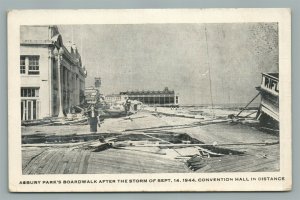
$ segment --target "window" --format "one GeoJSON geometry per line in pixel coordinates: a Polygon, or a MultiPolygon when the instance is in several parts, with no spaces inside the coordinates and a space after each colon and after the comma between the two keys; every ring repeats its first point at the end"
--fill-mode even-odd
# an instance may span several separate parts
{"type": "Polygon", "coordinates": [[[39,75],[39,57],[37,56],[30,56],[29,59],[29,63],[28,74],[31,75],[39,75]]]}
{"type": "Polygon", "coordinates": [[[34,120],[39,118],[39,101],[37,100],[27,99],[29,100],[21,100],[21,120],[34,120]]]}
{"type": "Polygon", "coordinates": [[[20,74],[25,74],[26,73],[25,60],[25,56],[20,56],[20,74]]]}
{"type": "Polygon", "coordinates": [[[39,97],[39,88],[21,88],[21,97],[39,97]]]}

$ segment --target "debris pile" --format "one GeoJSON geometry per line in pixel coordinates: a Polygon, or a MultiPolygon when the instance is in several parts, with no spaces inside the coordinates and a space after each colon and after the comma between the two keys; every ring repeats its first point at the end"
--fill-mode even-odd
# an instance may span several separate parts
{"type": "Polygon", "coordinates": [[[202,167],[206,166],[206,163],[200,155],[195,155],[193,156],[189,159],[187,161],[187,165],[191,170],[196,171],[199,169],[204,168],[202,167]]]}

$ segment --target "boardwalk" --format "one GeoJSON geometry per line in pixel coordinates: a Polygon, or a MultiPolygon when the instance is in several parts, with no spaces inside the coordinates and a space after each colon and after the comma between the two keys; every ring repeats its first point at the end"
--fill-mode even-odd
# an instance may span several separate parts
{"type": "Polygon", "coordinates": [[[42,150],[39,148],[35,148],[35,150],[31,150],[31,156],[27,156],[27,159],[24,158],[27,153],[23,152],[24,157],[23,162],[23,174],[92,174],[105,173],[109,174],[116,173],[172,173],[179,172],[177,173],[191,172],[183,163],[157,155],[141,152],[133,152],[125,150],[111,149],[99,152],[93,152],[89,150],[80,149],[62,148],[55,149],[45,148],[42,150]]]}
{"type": "MultiPolygon", "coordinates": [[[[250,154],[230,156],[228,155],[218,158],[210,158],[209,160],[205,160],[207,165],[203,168],[195,171],[199,173],[204,172],[262,172],[266,171],[270,172],[275,171],[279,171],[279,161],[278,163],[279,158],[278,153],[276,156],[276,150],[275,150],[273,155],[269,155],[263,154],[263,152],[252,155],[250,154]]],[[[279,149],[277,144],[275,148],[279,149]]]]}
{"type": "MultiPolygon", "coordinates": [[[[253,145],[221,146],[224,148],[243,153],[239,155],[232,155],[229,153],[220,157],[203,158],[204,167],[194,171],[188,168],[186,162],[189,156],[196,154],[195,148],[169,149],[161,149],[157,147],[146,148],[130,147],[122,149],[109,148],[105,150],[96,152],[94,148],[101,144],[94,138],[89,141],[85,141],[81,138],[89,135],[88,133],[82,133],[80,142],[64,143],[54,144],[54,143],[24,144],[22,147],[22,162],[23,174],[104,174],[127,173],[181,173],[234,172],[279,171],[280,168],[279,163],[279,144],[267,145],[253,145]],[[91,148],[91,143],[95,144],[91,148]]],[[[112,119],[106,120],[100,130],[104,132],[97,134],[101,135],[120,134],[124,136],[135,134],[123,139],[126,140],[140,140],[155,140],[155,137],[159,137],[158,141],[174,142],[178,139],[180,134],[187,134],[183,139],[189,137],[203,143],[210,144],[217,142],[217,144],[234,143],[256,143],[275,142],[279,140],[278,136],[262,132],[252,127],[240,124],[233,124],[227,123],[204,125],[195,125],[196,119],[189,119],[177,117],[163,116],[156,117],[147,113],[142,113],[133,117],[129,120],[126,118],[112,119]],[[135,130],[139,132],[127,131],[129,130],[135,130]]],[[[76,131],[82,132],[89,129],[87,126],[75,127],[77,126],[44,127],[40,126],[38,134],[52,135],[62,137],[64,133],[68,136],[75,135],[76,131]]],[[[33,127],[26,128],[23,133],[27,137],[32,133],[33,127]]],[[[35,138],[37,134],[32,134],[35,138]]]]}
{"type": "MultiPolygon", "coordinates": [[[[23,151],[23,174],[100,174],[105,173],[109,174],[120,173],[189,173],[194,172],[187,168],[186,164],[181,160],[170,159],[164,155],[157,155],[150,152],[144,152],[138,149],[135,151],[116,149],[109,149],[99,152],[94,152],[88,149],[63,147],[53,149],[42,147],[28,149],[30,147],[23,151]]],[[[227,155],[220,157],[205,158],[204,161],[206,166],[196,171],[197,173],[206,172],[242,172],[275,171],[279,171],[279,144],[269,146],[256,146],[257,151],[253,154],[254,150],[247,151],[242,155],[227,155]]],[[[178,149],[176,153],[182,153],[182,150],[178,149]]]]}

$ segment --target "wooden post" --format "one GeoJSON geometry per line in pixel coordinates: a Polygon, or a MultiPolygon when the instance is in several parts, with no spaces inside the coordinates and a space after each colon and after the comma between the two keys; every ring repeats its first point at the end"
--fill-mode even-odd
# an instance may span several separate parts
{"type": "Polygon", "coordinates": [[[260,95],[260,91],[246,106],[235,116],[237,117],[251,104],[257,97],[258,96],[260,95]]]}

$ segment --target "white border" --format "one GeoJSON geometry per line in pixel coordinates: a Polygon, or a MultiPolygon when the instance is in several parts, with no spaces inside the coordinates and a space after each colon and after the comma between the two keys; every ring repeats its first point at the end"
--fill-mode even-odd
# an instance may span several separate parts
{"type": "Polygon", "coordinates": [[[291,190],[292,180],[291,171],[291,16],[290,9],[256,9],[177,9],[117,10],[16,10],[8,12],[8,109],[9,151],[9,190],[15,192],[87,192],[96,191],[100,192],[161,191],[282,191],[291,190]],[[157,23],[238,23],[241,22],[278,22],[279,26],[279,63],[280,87],[280,172],[223,173],[149,174],[84,174],[76,175],[72,174],[60,175],[22,175],[21,162],[21,122],[18,114],[20,110],[20,99],[19,95],[20,87],[19,63],[20,47],[20,25],[79,24],[134,24],[157,23]],[[81,179],[88,180],[119,179],[134,179],[145,178],[149,179],[168,178],[200,178],[213,177],[217,178],[236,177],[246,178],[257,177],[270,177],[268,176],[285,177],[285,181],[273,182],[260,181],[222,182],[201,182],[182,184],[169,183],[117,184],[79,184],[59,185],[55,184],[49,185],[44,184],[38,185],[20,185],[18,181],[43,180],[77,180],[81,179]]]}

